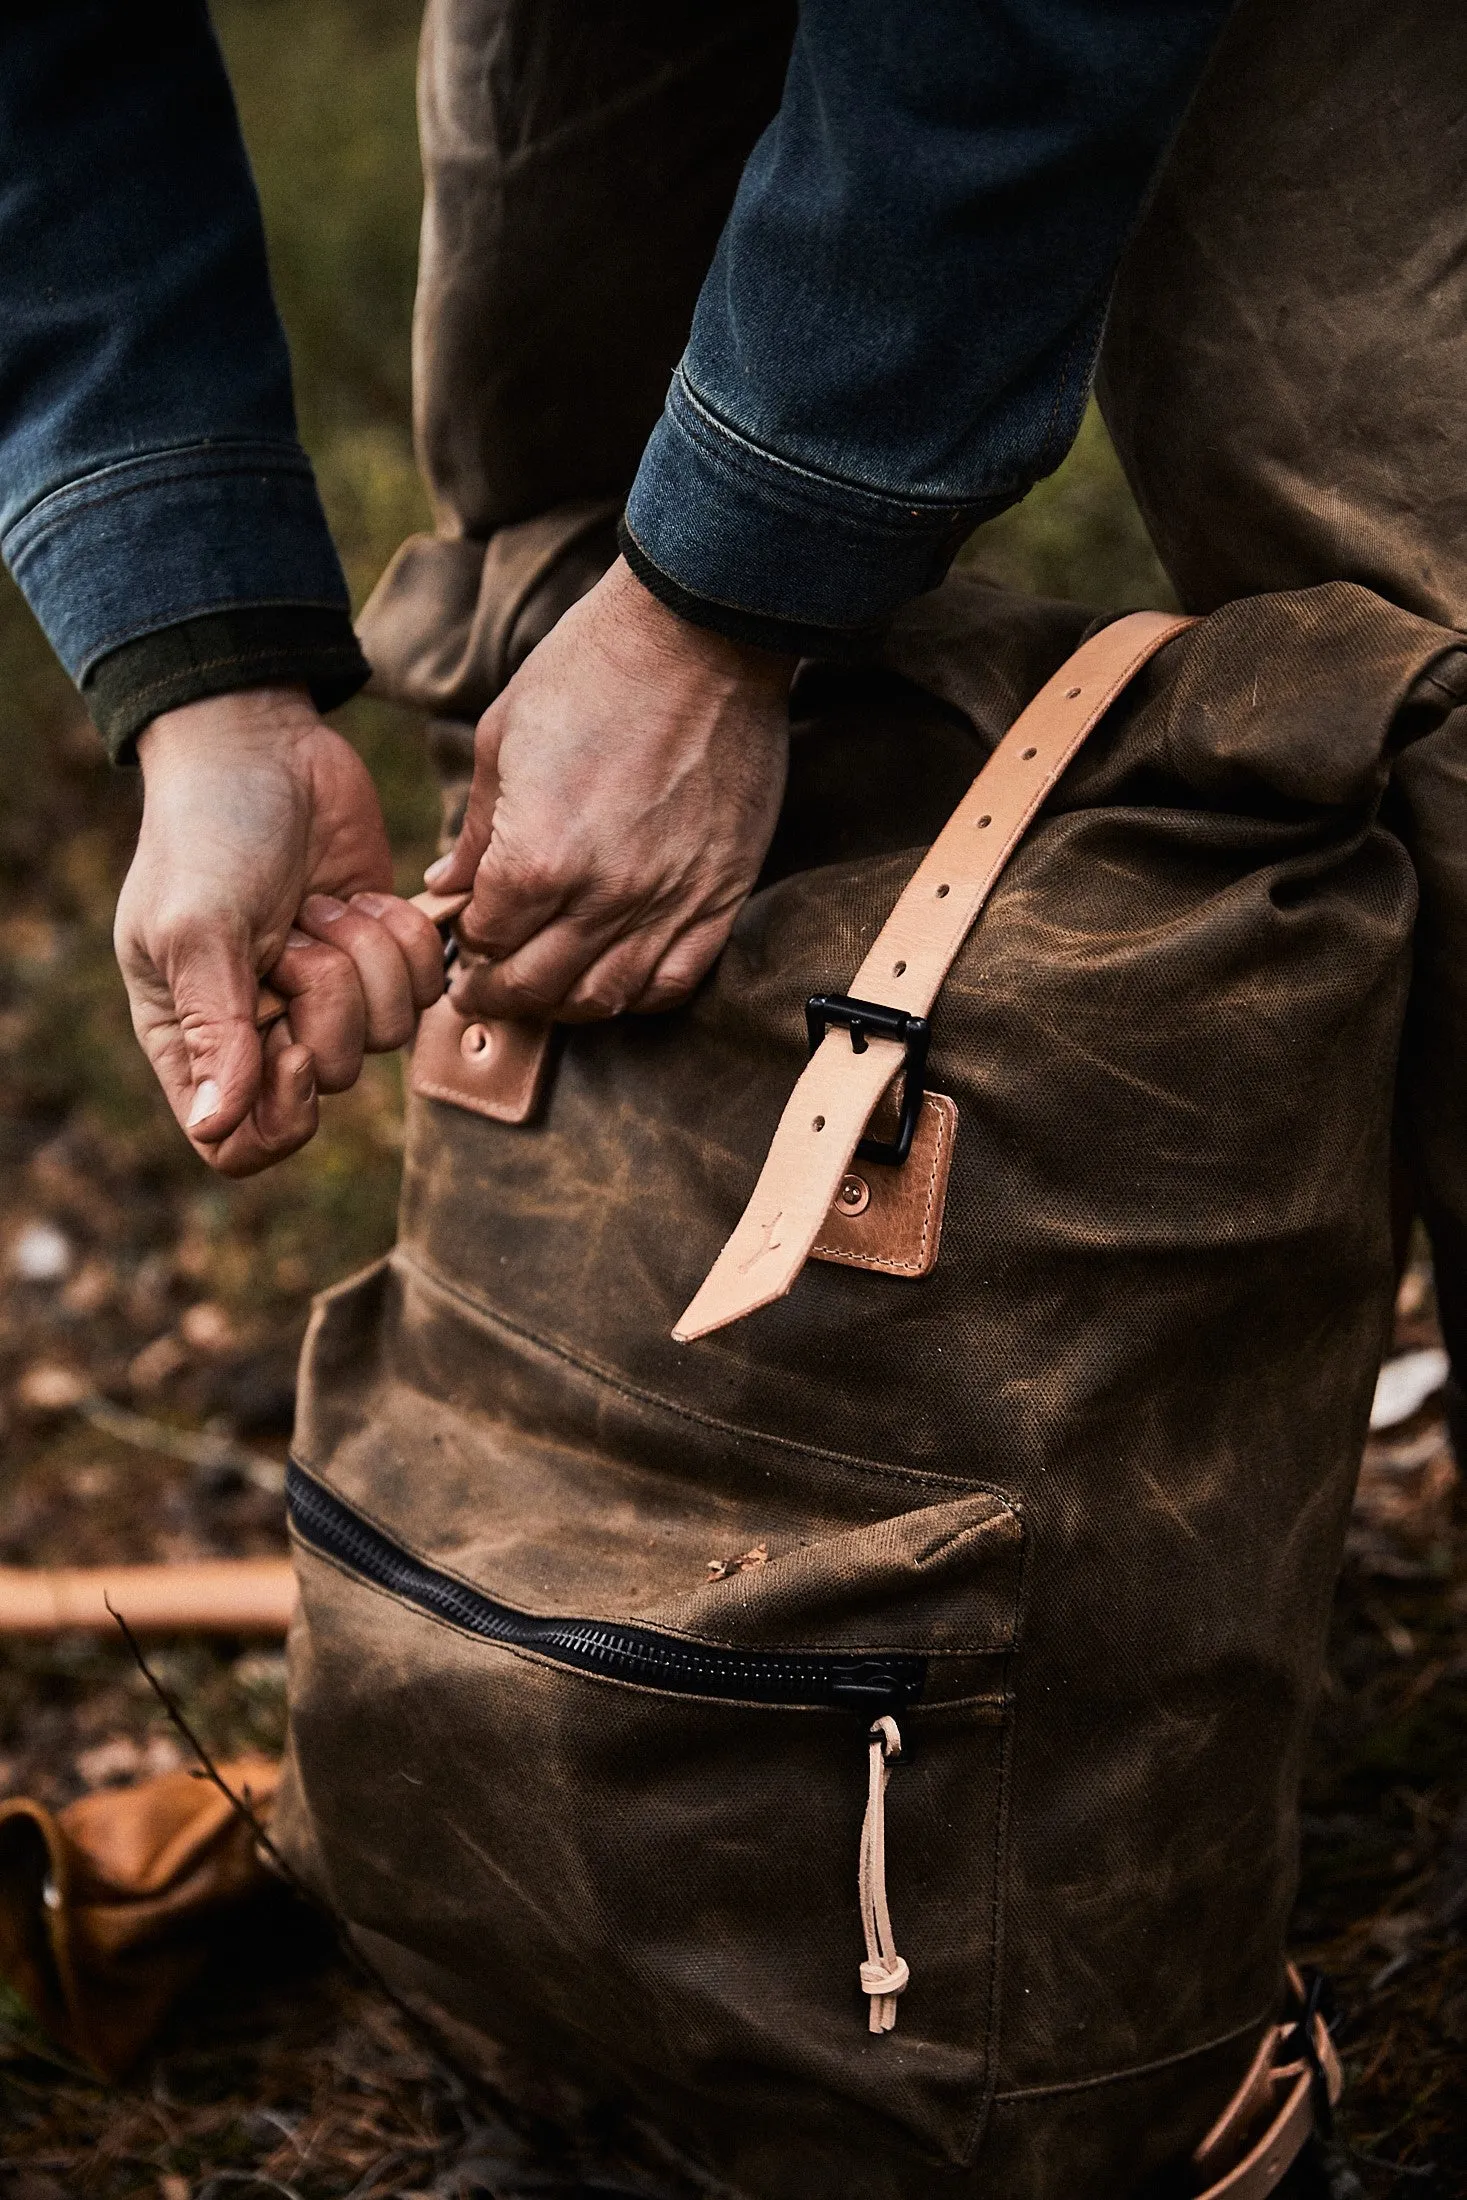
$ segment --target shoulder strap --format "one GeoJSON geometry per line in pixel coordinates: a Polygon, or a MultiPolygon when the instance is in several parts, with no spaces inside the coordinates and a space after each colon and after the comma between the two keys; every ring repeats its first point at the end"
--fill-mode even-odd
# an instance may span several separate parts
{"type": "MultiPolygon", "coordinates": [[[[1081,646],[1022,711],[920,864],[852,981],[850,996],[919,1017],[926,1016],[999,874],[1041,805],[1083,742],[1134,676],[1164,644],[1192,622],[1181,617],[1143,611],[1113,622],[1081,646]]],[[[828,1030],[793,1090],[749,1204],[714,1266],[672,1333],[678,1341],[692,1341],[788,1293],[808,1255],[871,1115],[905,1059],[898,1039],[868,1036],[858,1052],[847,1029],[828,1030]]]]}

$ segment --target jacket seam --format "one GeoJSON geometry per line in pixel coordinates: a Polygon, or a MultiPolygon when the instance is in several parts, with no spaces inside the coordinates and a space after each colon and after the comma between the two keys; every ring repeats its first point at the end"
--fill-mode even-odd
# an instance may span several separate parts
{"type": "MultiPolygon", "coordinates": [[[[844,516],[873,525],[884,524],[892,534],[916,535],[926,531],[912,522],[940,523],[942,532],[972,514],[1023,496],[1029,483],[1012,481],[983,489],[968,497],[943,497],[924,490],[900,495],[812,468],[766,448],[726,421],[693,386],[682,365],[674,377],[674,395],[683,397],[697,424],[703,428],[714,451],[725,442],[752,478],[766,468],[788,475],[793,481],[825,494],[826,504],[843,510],[844,516]],[[879,508],[868,515],[849,509],[856,500],[879,508]]],[[[667,422],[696,441],[690,424],[668,409],[667,422]]]]}
{"type": "Polygon", "coordinates": [[[192,444],[116,462],[48,490],[13,519],[0,539],[8,552],[18,535],[25,550],[69,516],[154,489],[188,482],[253,477],[265,473],[289,474],[314,485],[314,473],[307,455],[296,445],[239,443],[231,444],[192,444]],[[209,463],[189,462],[191,454],[207,455],[209,463]],[[259,454],[249,461],[246,453],[259,454]]]}
{"type": "MultiPolygon", "coordinates": [[[[889,615],[876,619],[863,618],[858,624],[849,625],[797,615],[758,612],[731,598],[703,588],[691,588],[654,559],[636,533],[627,512],[622,514],[620,526],[647,573],[641,572],[633,559],[628,561],[650,592],[656,592],[646,573],[654,575],[686,602],[730,614],[745,622],[781,631],[780,647],[787,637],[800,655],[819,655],[827,645],[833,648],[850,639],[875,646],[889,622],[889,615]]],[[[676,602],[667,606],[677,612],[676,602]]]]}

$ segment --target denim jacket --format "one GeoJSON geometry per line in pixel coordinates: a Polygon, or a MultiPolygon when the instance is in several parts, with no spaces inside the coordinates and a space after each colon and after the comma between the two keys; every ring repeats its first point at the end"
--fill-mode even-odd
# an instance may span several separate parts
{"type": "MultiPolygon", "coordinates": [[[[1127,233],[1228,9],[1220,0],[804,0],[782,108],[753,154],[700,301],[690,342],[632,488],[622,540],[641,577],[678,610],[757,641],[840,644],[937,581],[965,535],[1059,462],[1079,423],[1115,267],[1127,233]]],[[[163,707],[265,678],[302,678],[325,705],[361,682],[342,575],[295,427],[287,351],[270,292],[257,202],[205,0],[13,0],[0,30],[0,551],[116,747],[163,707]]]]}

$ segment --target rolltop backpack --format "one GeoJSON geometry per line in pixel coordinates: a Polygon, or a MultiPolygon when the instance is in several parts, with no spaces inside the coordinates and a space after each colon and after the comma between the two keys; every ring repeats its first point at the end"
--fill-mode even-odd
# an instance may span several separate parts
{"type": "Polygon", "coordinates": [[[878,667],[806,666],[797,685],[790,790],[766,870],[715,970],[683,1010],[547,1034],[431,1010],[415,1050],[400,1233],[393,1255],[320,1301],[308,1340],[289,1499],[303,1596],[290,1647],[291,1750],[276,1837],[397,1985],[628,2104],[719,2189],[755,2200],[1095,2200],[1272,2192],[1339,2087],[1326,2029],[1285,1968],[1301,1757],[1393,1283],[1388,1186],[1394,1075],[1410,980],[1418,880],[1388,795],[1393,756],[1444,723],[1453,634],[1344,583],[1244,601],[1194,623],[1146,613],[1093,628],[1077,607],[1016,599],[960,575],[901,618],[878,667]]]}

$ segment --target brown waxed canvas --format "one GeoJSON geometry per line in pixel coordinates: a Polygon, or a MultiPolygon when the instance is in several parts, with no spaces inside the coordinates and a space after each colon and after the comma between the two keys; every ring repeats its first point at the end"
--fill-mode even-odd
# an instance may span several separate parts
{"type": "Polygon", "coordinates": [[[276,1833],[391,1967],[495,2035],[609,2086],[744,2196],[1127,2200],[1182,2163],[1232,2089],[1279,2002],[1299,1762],[1392,1285],[1387,1185],[1396,1062],[1411,973],[1417,873],[1382,805],[1395,747],[1463,757],[1450,632],[1346,584],[1227,605],[1167,647],[1084,748],[1008,867],[937,1000],[930,1077],[960,1111],[941,1259],[915,1284],[812,1262],[788,1299],[686,1348],[668,1333],[740,1212],[802,1058],[806,995],[843,988],[919,857],[1016,711],[1075,647],[1088,614],[956,579],[901,620],[882,667],[802,674],[789,796],[767,872],[717,967],[687,1010],[563,1033],[542,1119],[510,1128],[430,1100],[411,1109],[400,1242],[390,1260],[322,1301],[307,1350],[297,1448],[302,1465],[404,1548],[519,1611],[638,1622],[694,1644],[926,1654],[931,1674],[887,1794],[893,1928],[912,1975],[892,2034],[867,2033],[855,1867],[866,1781],[865,1719],[845,1711],[703,1701],[597,1676],[476,1638],[306,1550],[291,1664],[293,1750],[276,1833]],[[768,1563],[712,1580],[708,1566],[762,1546],[768,1563]]]}
{"type": "MultiPolygon", "coordinates": [[[[843,987],[926,846],[1005,727],[1081,636],[1088,614],[954,582],[903,615],[880,668],[802,673],[791,789],[762,889],[689,1010],[564,1037],[542,1121],[517,1130],[423,1101],[411,1112],[401,1244],[390,1262],[327,1298],[310,1341],[299,1436],[304,1464],[409,1550],[526,1611],[637,1619],[681,1642],[923,1651],[932,1675],[887,1795],[892,1924],[913,1973],[890,2035],[866,2032],[855,1858],[866,1784],[864,1721],[846,1713],[692,1702],[490,1646],[304,1554],[281,1835],[400,1981],[626,2098],[749,2200],[1133,2200],[1193,2189],[1184,2165],[1278,2005],[1299,1759],[1391,1283],[1386,1181],[1392,1124],[1430,1227],[1444,1328],[1460,1364],[1467,1317],[1467,1140],[1458,1093],[1467,1007],[1467,750],[1461,580],[1461,19],[1439,7],[1241,0],[1126,257],[1109,320],[1100,389],[1117,447],[1182,603],[1213,616],[1165,652],[1079,757],[1009,868],[937,1002],[931,1078],[960,1108],[940,1262],[918,1284],[812,1263],[788,1300],[687,1348],[668,1332],[740,1212],[802,1058],[804,996],[843,987]],[[707,1566],[764,1546],[768,1564],[712,1581],[707,1566]]],[[[418,439],[439,532],[407,544],[362,617],[379,688],[436,714],[444,747],[608,554],[602,517],[627,491],[745,154],[777,102],[792,10],[429,0],[420,90],[427,199],[415,366],[418,439]]]]}

